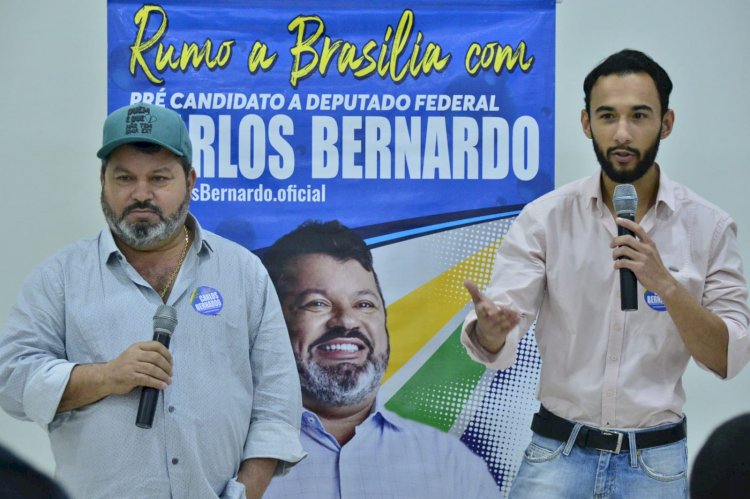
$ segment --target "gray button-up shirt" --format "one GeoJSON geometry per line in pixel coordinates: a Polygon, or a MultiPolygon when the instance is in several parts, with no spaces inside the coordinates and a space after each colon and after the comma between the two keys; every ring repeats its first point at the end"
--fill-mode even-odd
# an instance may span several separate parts
{"type": "Polygon", "coordinates": [[[123,497],[144,498],[178,498],[243,497],[244,488],[234,478],[243,459],[269,456],[280,460],[279,474],[305,455],[299,440],[301,405],[299,381],[284,320],[274,288],[258,258],[244,248],[202,229],[191,215],[187,222],[196,235],[169,297],[169,304],[176,309],[178,322],[169,347],[174,359],[172,384],[160,394],[152,429],[142,429],[134,426],[141,389],[125,395],[113,395],[91,405],[60,414],[55,413],[74,365],[111,361],[133,343],[152,339],[152,318],[161,301],[157,292],[140,276],[119,251],[109,230],[71,245],[44,262],[26,279],[0,339],[0,405],[13,416],[34,421],[48,428],[59,480],[75,498],[123,497]]]}

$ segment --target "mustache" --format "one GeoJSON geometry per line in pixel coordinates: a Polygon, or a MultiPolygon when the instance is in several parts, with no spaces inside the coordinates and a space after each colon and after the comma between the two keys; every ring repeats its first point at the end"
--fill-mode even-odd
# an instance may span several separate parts
{"type": "Polygon", "coordinates": [[[314,348],[322,344],[339,338],[348,339],[357,339],[363,342],[372,353],[374,349],[372,342],[357,328],[349,330],[341,326],[337,326],[329,329],[318,339],[309,345],[308,349],[308,353],[311,353],[314,348]]]}
{"type": "Polygon", "coordinates": [[[157,214],[161,220],[164,220],[163,214],[161,209],[157,206],[153,204],[149,201],[136,201],[131,204],[124,209],[121,216],[121,220],[125,218],[130,212],[137,210],[149,210],[157,214]]]}
{"type": "Polygon", "coordinates": [[[617,151],[624,151],[632,154],[639,158],[642,156],[640,150],[624,145],[626,146],[619,146],[611,147],[607,149],[606,154],[608,156],[617,151]]]}

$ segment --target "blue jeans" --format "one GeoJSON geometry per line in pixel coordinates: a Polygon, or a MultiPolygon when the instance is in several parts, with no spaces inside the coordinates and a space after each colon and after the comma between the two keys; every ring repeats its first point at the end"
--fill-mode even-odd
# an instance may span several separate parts
{"type": "MultiPolygon", "coordinates": [[[[522,463],[511,487],[509,499],[573,499],[577,498],[626,499],[677,498],[684,499],[688,498],[687,457],[686,439],[667,445],[643,449],[633,449],[617,454],[578,446],[573,443],[577,434],[576,428],[567,443],[533,434],[531,443],[526,449],[522,463]]],[[[635,441],[632,431],[629,435],[632,445],[635,441]]]]}

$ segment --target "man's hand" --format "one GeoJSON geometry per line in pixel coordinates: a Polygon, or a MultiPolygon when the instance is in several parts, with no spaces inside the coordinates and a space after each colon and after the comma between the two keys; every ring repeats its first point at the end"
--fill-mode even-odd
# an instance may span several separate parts
{"type": "Polygon", "coordinates": [[[477,340],[481,346],[491,353],[497,353],[504,345],[508,334],[518,323],[520,319],[520,314],[512,308],[500,306],[481,293],[475,284],[470,280],[466,280],[464,284],[472,299],[477,317],[475,330],[477,340]]]}
{"type": "Polygon", "coordinates": [[[166,347],[157,341],[148,341],[133,344],[112,361],[101,364],[79,364],[74,367],[57,409],[58,413],[73,410],[94,403],[112,394],[125,394],[140,386],[145,386],[163,390],[171,383],[172,367],[172,355],[166,347]]]}
{"type": "Polygon", "coordinates": [[[164,345],[157,341],[147,341],[133,344],[115,359],[105,364],[105,373],[109,394],[125,394],[137,387],[144,386],[163,390],[171,383],[172,367],[172,355],[164,345]]]}
{"type": "Polygon", "coordinates": [[[663,297],[669,294],[678,284],[668,269],[664,266],[657,248],[654,242],[640,225],[630,220],[622,218],[616,218],[617,224],[632,231],[634,236],[624,235],[614,238],[610,245],[613,250],[612,254],[615,269],[627,268],[631,270],[643,287],[663,297]]]}
{"type": "Polygon", "coordinates": [[[612,255],[615,269],[626,268],[632,270],[640,283],[647,289],[659,295],[684,342],[693,357],[723,378],[727,377],[728,363],[728,330],[724,321],[715,314],[701,305],[664,265],[654,242],[638,224],[627,219],[617,218],[615,223],[632,231],[635,237],[628,235],[615,237],[610,245],[613,250],[612,255]]]}

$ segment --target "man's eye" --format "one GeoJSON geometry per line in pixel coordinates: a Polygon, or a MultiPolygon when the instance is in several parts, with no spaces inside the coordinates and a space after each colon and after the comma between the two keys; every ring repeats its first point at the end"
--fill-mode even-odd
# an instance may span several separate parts
{"type": "Polygon", "coordinates": [[[312,300],[308,302],[307,302],[302,306],[305,308],[320,308],[325,307],[328,305],[326,301],[320,300],[312,300]]]}
{"type": "Polygon", "coordinates": [[[375,304],[373,302],[367,301],[360,301],[362,302],[358,302],[356,305],[357,308],[375,308],[375,304]]]}

